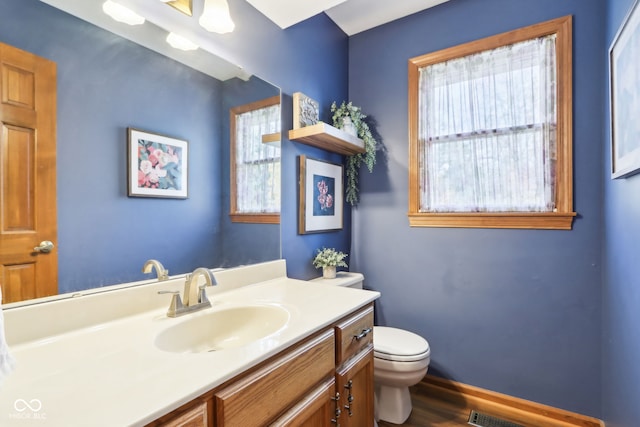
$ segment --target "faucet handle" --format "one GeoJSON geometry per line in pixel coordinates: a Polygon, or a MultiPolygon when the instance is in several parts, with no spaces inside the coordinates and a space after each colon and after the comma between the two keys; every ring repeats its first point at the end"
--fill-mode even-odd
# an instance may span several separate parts
{"type": "Polygon", "coordinates": [[[179,310],[184,308],[180,295],[180,291],[161,290],[163,291],[158,291],[158,294],[172,294],[171,302],[169,308],[167,312],[167,316],[172,317],[176,317],[179,310]]]}
{"type": "Polygon", "coordinates": [[[209,300],[207,295],[206,290],[207,285],[205,284],[199,286],[199,290],[198,303],[201,304],[207,304],[210,306],[211,304],[209,300]]]}

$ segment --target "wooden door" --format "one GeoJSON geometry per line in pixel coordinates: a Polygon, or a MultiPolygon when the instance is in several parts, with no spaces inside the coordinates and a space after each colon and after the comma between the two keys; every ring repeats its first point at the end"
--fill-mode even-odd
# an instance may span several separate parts
{"type": "Polygon", "coordinates": [[[372,345],[369,346],[344,364],[338,371],[336,377],[337,389],[340,394],[341,410],[339,421],[340,426],[345,427],[370,427],[373,425],[374,413],[373,352],[372,345]]]}
{"type": "Polygon", "coordinates": [[[57,244],[56,175],[56,66],[53,62],[7,45],[0,43],[0,282],[4,303],[12,302],[57,294],[57,251],[55,247],[47,253],[35,249],[43,240],[57,244]]]}

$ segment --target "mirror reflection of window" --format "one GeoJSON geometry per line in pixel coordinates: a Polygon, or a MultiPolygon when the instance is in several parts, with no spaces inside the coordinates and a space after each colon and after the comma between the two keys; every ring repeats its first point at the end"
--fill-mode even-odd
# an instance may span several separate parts
{"type": "Polygon", "coordinates": [[[233,222],[266,223],[280,223],[280,167],[281,163],[279,141],[274,141],[273,135],[280,134],[280,97],[277,96],[232,108],[230,113],[231,145],[231,210],[230,215],[233,222]]]}

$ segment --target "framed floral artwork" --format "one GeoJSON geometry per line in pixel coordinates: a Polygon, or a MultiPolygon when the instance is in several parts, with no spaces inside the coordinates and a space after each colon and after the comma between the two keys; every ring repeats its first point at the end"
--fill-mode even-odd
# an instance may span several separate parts
{"type": "Polygon", "coordinates": [[[640,65],[638,61],[640,54],[640,0],[636,0],[624,20],[609,50],[611,113],[611,162],[612,178],[623,178],[640,172],[640,123],[637,119],[640,114],[640,65]]]}
{"type": "Polygon", "coordinates": [[[188,141],[132,128],[128,128],[128,159],[127,163],[128,179],[128,196],[137,197],[179,198],[186,199],[188,195],[188,141]]]}
{"type": "Polygon", "coordinates": [[[343,228],[343,167],[340,165],[310,158],[303,155],[299,157],[299,225],[298,230],[299,234],[304,234],[339,230],[343,228]]]}

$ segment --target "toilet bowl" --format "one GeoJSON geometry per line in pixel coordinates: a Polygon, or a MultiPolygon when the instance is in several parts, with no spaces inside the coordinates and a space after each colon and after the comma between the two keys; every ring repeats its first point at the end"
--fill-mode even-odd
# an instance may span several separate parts
{"type": "MultiPolygon", "coordinates": [[[[373,342],[374,354],[375,419],[397,424],[403,424],[408,418],[412,410],[412,406],[409,387],[418,383],[427,372],[430,361],[430,350],[429,343],[419,335],[402,329],[380,326],[374,326],[373,342]]],[[[319,278],[313,280],[322,284],[348,287],[362,289],[364,277],[361,273],[343,272],[338,272],[336,279],[327,279],[319,278]]]]}
{"type": "Polygon", "coordinates": [[[412,406],[409,387],[418,383],[426,374],[430,361],[430,348],[428,342],[418,335],[405,330],[389,327],[375,326],[373,339],[374,345],[374,378],[376,405],[376,419],[396,424],[403,424],[408,418],[412,410],[412,406]]]}

